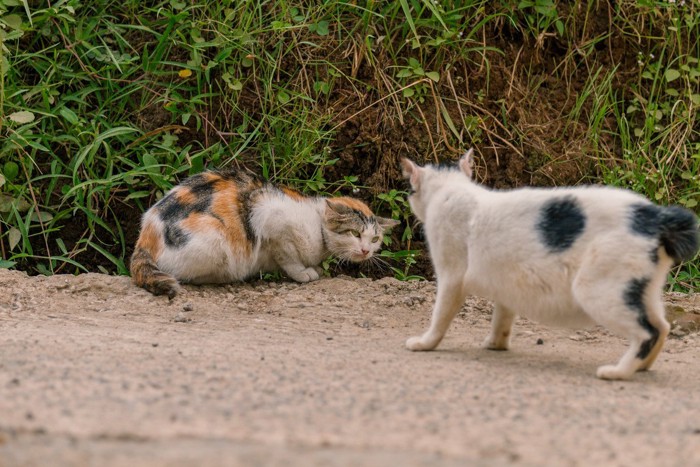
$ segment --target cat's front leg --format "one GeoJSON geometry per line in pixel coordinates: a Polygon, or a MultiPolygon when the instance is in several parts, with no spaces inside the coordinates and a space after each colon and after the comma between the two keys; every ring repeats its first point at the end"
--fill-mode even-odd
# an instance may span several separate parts
{"type": "Polygon", "coordinates": [[[495,304],[492,316],[492,324],[491,333],[484,343],[484,347],[490,350],[508,350],[509,346],[512,327],[513,322],[515,318],[515,314],[509,309],[504,306],[497,303],[495,304]]]}
{"type": "Polygon", "coordinates": [[[423,335],[409,338],[406,342],[406,346],[409,350],[416,351],[420,351],[433,350],[442,340],[451,322],[458,312],[466,297],[466,293],[462,285],[461,280],[441,280],[438,277],[438,288],[436,301],[429,328],[423,335]]]}
{"type": "Polygon", "coordinates": [[[313,267],[306,267],[298,258],[298,253],[287,251],[279,251],[273,256],[278,265],[289,277],[295,281],[303,283],[318,280],[320,276],[318,271],[313,267]]]}
{"type": "Polygon", "coordinates": [[[291,265],[281,266],[284,271],[289,277],[298,282],[304,283],[314,281],[320,278],[319,274],[315,268],[311,267],[306,267],[301,264],[296,265],[291,265]]]}

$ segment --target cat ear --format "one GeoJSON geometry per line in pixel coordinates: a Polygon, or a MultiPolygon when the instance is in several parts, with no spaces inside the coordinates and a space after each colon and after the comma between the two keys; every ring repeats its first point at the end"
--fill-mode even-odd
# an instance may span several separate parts
{"type": "Polygon", "coordinates": [[[411,186],[415,189],[417,189],[420,183],[421,167],[417,166],[414,162],[406,158],[401,159],[402,172],[403,176],[410,181],[411,186]]]}
{"type": "Polygon", "coordinates": [[[326,210],[326,217],[333,216],[339,216],[346,215],[352,213],[352,209],[346,205],[342,203],[332,201],[327,199],[326,202],[327,209],[326,210]]]}
{"type": "Polygon", "coordinates": [[[467,177],[471,179],[473,174],[473,148],[469,148],[465,153],[459,160],[459,168],[467,177]]]}
{"type": "Polygon", "coordinates": [[[379,217],[380,216],[375,216],[375,218],[379,226],[386,230],[390,229],[400,224],[400,221],[394,220],[394,219],[379,217]]]}

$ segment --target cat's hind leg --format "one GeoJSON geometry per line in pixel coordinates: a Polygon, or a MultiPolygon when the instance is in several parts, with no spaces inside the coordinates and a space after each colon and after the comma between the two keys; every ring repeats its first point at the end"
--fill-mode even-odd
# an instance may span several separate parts
{"type": "Polygon", "coordinates": [[[497,303],[494,308],[491,325],[492,325],[490,334],[484,343],[484,347],[490,350],[508,350],[509,346],[512,327],[516,314],[509,309],[502,305],[497,303]]]}
{"type": "Polygon", "coordinates": [[[660,296],[655,296],[649,298],[649,303],[647,307],[647,317],[649,324],[659,332],[655,342],[649,342],[644,350],[647,354],[639,368],[640,371],[648,370],[653,364],[662,348],[670,330],[670,326],[665,317],[665,308],[662,300],[660,296]]]}
{"type": "MultiPolygon", "coordinates": [[[[597,322],[612,331],[629,339],[629,347],[617,364],[600,366],[597,370],[597,376],[602,379],[615,380],[628,379],[637,371],[649,368],[658,354],[669,331],[669,326],[663,316],[663,306],[660,302],[661,289],[657,280],[652,281],[648,278],[630,278],[621,283],[606,275],[591,276],[584,273],[579,275],[574,285],[574,295],[586,313],[597,322]]],[[[618,271],[618,277],[626,275],[618,271]]]]}
{"type": "Polygon", "coordinates": [[[409,350],[418,351],[433,350],[442,340],[450,324],[463,304],[466,297],[466,292],[463,284],[461,275],[454,277],[450,277],[443,280],[438,276],[438,287],[436,300],[429,329],[422,335],[409,338],[406,342],[406,346],[409,350]]]}

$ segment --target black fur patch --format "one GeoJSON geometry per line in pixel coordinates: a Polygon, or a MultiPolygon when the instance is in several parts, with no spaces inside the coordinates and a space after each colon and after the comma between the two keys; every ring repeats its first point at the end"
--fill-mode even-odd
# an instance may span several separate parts
{"type": "Polygon", "coordinates": [[[650,237],[655,237],[659,235],[660,231],[660,208],[652,204],[640,204],[631,205],[630,223],[630,227],[633,232],[640,235],[650,237]]]}
{"type": "Polygon", "coordinates": [[[172,223],[165,224],[164,235],[164,239],[167,246],[174,248],[179,248],[183,246],[188,242],[189,238],[188,234],[180,228],[172,223]]]}
{"type": "Polygon", "coordinates": [[[179,202],[174,194],[170,193],[160,200],[156,205],[160,215],[161,221],[168,222],[171,220],[177,221],[186,217],[188,213],[187,206],[179,202]]]}
{"type": "Polygon", "coordinates": [[[212,202],[212,198],[213,190],[205,189],[204,186],[198,186],[199,193],[195,193],[195,188],[190,188],[196,196],[196,201],[190,204],[186,204],[179,201],[173,192],[169,194],[157,203],[161,220],[166,223],[177,222],[184,219],[192,213],[208,213],[212,202]]]}
{"type": "Polygon", "coordinates": [[[206,183],[201,183],[190,186],[190,192],[199,198],[211,198],[214,191],[215,185],[216,182],[204,182],[206,183]]]}
{"type": "Polygon", "coordinates": [[[668,254],[678,263],[684,260],[688,260],[693,258],[698,250],[700,242],[700,234],[698,230],[698,223],[696,215],[690,210],[677,206],[670,206],[662,209],[660,219],[660,230],[661,242],[668,254]]]}
{"type": "Polygon", "coordinates": [[[644,301],[644,295],[649,283],[649,278],[642,278],[640,279],[632,279],[625,290],[623,295],[624,303],[637,314],[637,323],[650,334],[650,338],[644,341],[640,346],[637,357],[642,360],[646,358],[649,354],[658,340],[661,332],[649,322],[644,301]]]}
{"type": "Polygon", "coordinates": [[[238,202],[241,220],[243,224],[244,230],[248,241],[254,244],[257,244],[258,239],[252,226],[251,218],[255,195],[257,190],[253,191],[241,191],[238,195],[238,202]]]}
{"type": "Polygon", "coordinates": [[[189,235],[177,225],[178,223],[193,213],[208,213],[210,210],[214,189],[213,184],[205,180],[202,176],[197,175],[187,179],[182,185],[187,186],[190,191],[195,195],[195,201],[189,204],[183,203],[178,200],[176,194],[172,192],[167,195],[156,204],[161,220],[165,223],[164,239],[167,246],[175,248],[179,248],[185,245],[189,239],[189,235]]]}
{"type": "Polygon", "coordinates": [[[584,231],[586,219],[584,214],[576,199],[571,196],[567,196],[549,201],[543,205],[536,227],[545,246],[555,253],[562,252],[571,247],[584,231]]]}
{"type": "MultiPolygon", "coordinates": [[[[652,238],[658,238],[668,255],[678,263],[684,260],[692,259],[697,251],[700,243],[697,221],[695,214],[688,210],[679,206],[661,207],[651,204],[640,204],[632,205],[630,216],[630,228],[636,234],[652,238]]],[[[654,262],[658,261],[658,254],[651,257],[654,262]]]]}

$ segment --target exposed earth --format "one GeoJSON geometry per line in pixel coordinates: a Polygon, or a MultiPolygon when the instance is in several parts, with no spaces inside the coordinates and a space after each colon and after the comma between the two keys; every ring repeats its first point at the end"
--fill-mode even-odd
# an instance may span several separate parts
{"type": "Polygon", "coordinates": [[[489,302],[469,298],[437,352],[413,353],[404,348],[405,339],[426,329],[435,292],[435,282],[400,282],[391,278],[376,280],[339,277],[302,285],[285,282],[242,284],[220,287],[187,287],[172,302],[131,286],[128,278],[94,274],[75,276],[30,277],[20,272],[0,270],[0,466],[72,466],[377,465],[585,465],[664,466],[700,465],[700,295],[666,295],[667,308],[674,330],[651,372],[639,373],[629,382],[605,382],[594,377],[596,366],[617,361],[627,344],[601,328],[579,331],[546,327],[521,319],[517,322],[511,351],[500,353],[479,348],[489,329],[489,302]]]}

